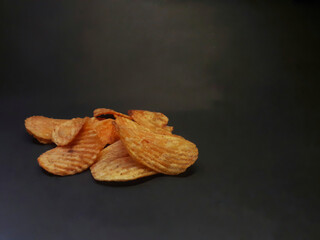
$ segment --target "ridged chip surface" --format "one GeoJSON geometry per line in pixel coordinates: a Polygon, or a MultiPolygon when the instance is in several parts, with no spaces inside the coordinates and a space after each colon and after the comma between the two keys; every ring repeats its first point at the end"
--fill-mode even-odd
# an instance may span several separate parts
{"type": "Polygon", "coordinates": [[[91,172],[94,178],[99,181],[126,181],[133,180],[144,177],[156,174],[158,173],[154,171],[134,160],[130,157],[126,149],[120,140],[102,150],[99,155],[96,163],[91,166],[91,172]]]}
{"type": "Polygon", "coordinates": [[[81,172],[85,170],[89,167],[95,162],[97,157],[104,145],[100,140],[96,133],[94,124],[95,120],[91,118],[85,118],[85,122],[82,128],[79,133],[71,143],[67,146],[57,147],[42,154],[38,159],[39,165],[47,171],[54,174],[63,176],[66,175],[72,175],[81,172]]]}
{"type": "Polygon", "coordinates": [[[69,120],[60,119],[56,119],[40,116],[33,116],[28,118],[25,121],[25,127],[28,133],[34,137],[41,143],[45,144],[52,143],[52,133],[55,127],[69,120]]]}
{"type": "Polygon", "coordinates": [[[73,118],[73,119],[65,121],[65,122],[55,127],[52,133],[52,139],[55,144],[59,146],[64,146],[70,143],[76,136],[79,132],[83,126],[85,122],[85,119],[81,118],[73,118]]]}
{"type": "Polygon", "coordinates": [[[120,138],[132,159],[158,172],[171,175],[175,175],[183,172],[197,160],[198,156],[198,150],[196,145],[180,136],[169,134],[160,134],[153,131],[126,118],[118,117],[116,120],[116,124],[120,138]]]}
{"type": "Polygon", "coordinates": [[[95,124],[96,131],[100,139],[105,145],[114,143],[120,139],[114,124],[113,125],[114,120],[112,119],[104,119],[100,120],[96,119],[95,124]]]}
{"type": "Polygon", "coordinates": [[[131,116],[134,121],[141,125],[146,127],[155,132],[165,134],[171,134],[173,127],[169,126],[167,126],[169,118],[163,114],[159,112],[154,112],[143,110],[129,110],[128,112],[129,116],[131,116]]]}

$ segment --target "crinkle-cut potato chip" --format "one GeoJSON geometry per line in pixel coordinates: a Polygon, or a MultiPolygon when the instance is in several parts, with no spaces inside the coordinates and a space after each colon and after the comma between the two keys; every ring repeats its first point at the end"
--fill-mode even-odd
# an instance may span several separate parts
{"type": "Polygon", "coordinates": [[[129,155],[126,149],[120,140],[102,150],[99,155],[95,164],[90,167],[92,174],[95,180],[102,181],[125,181],[134,180],[140,178],[156,174],[158,173],[143,165],[138,162],[134,161],[129,155]]]}
{"type": "Polygon", "coordinates": [[[167,126],[169,118],[163,114],[159,112],[154,112],[143,110],[129,110],[128,112],[129,116],[131,116],[133,120],[139,124],[152,130],[158,133],[167,134],[171,134],[173,127],[169,126],[167,126]]]}
{"type": "Polygon", "coordinates": [[[91,118],[85,118],[85,122],[82,128],[79,133],[75,138],[69,145],[65,146],[57,147],[42,154],[38,159],[39,165],[47,171],[54,174],[63,176],[66,175],[72,175],[81,172],[91,166],[95,162],[97,157],[104,145],[100,140],[100,139],[97,135],[94,124],[95,120],[91,118]]]}
{"type": "Polygon", "coordinates": [[[94,110],[94,117],[98,117],[104,115],[114,115],[112,116],[117,117],[119,116],[124,117],[130,119],[131,119],[131,117],[127,115],[117,112],[111,109],[102,108],[98,108],[94,110]]]}
{"type": "Polygon", "coordinates": [[[93,168],[100,162],[101,165],[102,163],[102,158],[100,157],[107,157],[108,159],[113,158],[111,159],[116,159],[116,158],[129,156],[129,154],[120,139],[114,143],[108,146],[101,151],[97,159],[96,163],[91,166],[91,168],[93,168]]]}
{"type": "Polygon", "coordinates": [[[129,156],[127,157],[123,157],[108,161],[108,165],[102,170],[103,172],[98,172],[100,171],[95,172],[95,176],[93,172],[92,173],[92,174],[96,180],[101,181],[126,181],[135,180],[140,178],[157,174],[158,173],[141,164],[135,161],[129,156]]]}
{"type": "Polygon", "coordinates": [[[33,116],[26,119],[25,120],[25,127],[28,133],[37,139],[40,143],[47,144],[52,142],[52,133],[54,129],[57,126],[69,120],[61,119],[56,119],[40,116],[33,116]]]}
{"type": "Polygon", "coordinates": [[[183,172],[197,160],[198,156],[198,150],[195,144],[179,136],[171,134],[160,134],[153,131],[126,118],[118,117],[116,120],[116,124],[120,138],[132,159],[158,172],[170,175],[175,175],[183,172]]]}
{"type": "Polygon", "coordinates": [[[159,112],[153,112],[145,110],[129,110],[128,113],[133,119],[135,121],[140,124],[145,126],[148,127],[148,125],[152,125],[158,127],[163,127],[167,125],[169,120],[168,117],[163,114],[159,112]]]}
{"type": "Polygon", "coordinates": [[[119,138],[119,137],[116,129],[113,123],[115,121],[112,119],[104,119],[100,120],[96,119],[95,124],[95,128],[98,135],[100,139],[105,145],[114,143],[115,142],[120,139],[119,138]]]}
{"type": "Polygon", "coordinates": [[[52,133],[52,139],[55,144],[59,146],[64,146],[70,143],[76,136],[79,132],[83,126],[85,122],[85,119],[81,118],[74,118],[72,119],[67,121],[59,125],[57,125],[52,133]]]}

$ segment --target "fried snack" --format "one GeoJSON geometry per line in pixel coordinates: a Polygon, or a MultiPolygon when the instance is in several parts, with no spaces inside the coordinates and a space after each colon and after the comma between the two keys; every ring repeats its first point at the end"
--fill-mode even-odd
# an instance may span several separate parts
{"type": "Polygon", "coordinates": [[[158,172],[170,175],[175,175],[183,172],[197,160],[198,154],[198,150],[195,144],[179,136],[171,134],[160,134],[153,131],[128,119],[122,117],[118,117],[115,122],[120,138],[132,159],[158,172]]]}
{"type": "Polygon", "coordinates": [[[126,181],[135,180],[140,178],[157,174],[158,173],[141,164],[135,161],[129,156],[127,157],[123,157],[112,160],[108,160],[108,164],[103,170],[99,170],[95,172],[91,171],[94,178],[99,181],[126,181]]]}
{"type": "Polygon", "coordinates": [[[59,125],[57,125],[52,133],[52,139],[55,144],[59,146],[64,146],[70,143],[76,136],[79,132],[83,126],[85,122],[85,119],[81,118],[74,118],[72,119],[67,121],[59,125]]]}
{"type": "Polygon", "coordinates": [[[95,180],[102,181],[127,181],[137,179],[143,177],[153,175],[158,173],[137,162],[132,159],[129,155],[126,149],[120,140],[102,150],[99,155],[95,164],[90,167],[92,174],[95,180]]]}
{"type": "Polygon", "coordinates": [[[104,115],[114,115],[112,116],[117,117],[119,116],[124,117],[130,119],[131,119],[131,117],[127,115],[117,112],[111,109],[102,108],[98,108],[94,110],[94,117],[98,117],[104,115]]]}
{"type": "Polygon", "coordinates": [[[154,112],[142,110],[129,110],[128,112],[129,116],[131,116],[134,121],[141,125],[146,127],[155,132],[165,134],[171,134],[173,127],[169,126],[167,126],[169,118],[163,114],[159,112],[154,112]]]}
{"type": "Polygon", "coordinates": [[[89,167],[95,162],[97,157],[104,145],[100,140],[95,130],[95,120],[92,118],[85,118],[85,122],[82,128],[79,133],[75,138],[69,145],[55,148],[46,152],[39,157],[38,160],[39,165],[47,171],[54,174],[63,176],[66,175],[72,175],[81,172],[85,170],[89,167]]]}
{"type": "Polygon", "coordinates": [[[119,137],[116,129],[113,123],[115,121],[112,119],[104,119],[100,120],[96,119],[95,124],[95,128],[98,135],[100,139],[105,145],[114,143],[115,142],[120,139],[119,138],[119,137]]]}
{"type": "Polygon", "coordinates": [[[37,139],[40,143],[47,144],[52,142],[52,133],[55,127],[69,120],[59,119],[57,119],[49,118],[41,116],[33,116],[26,119],[25,120],[25,127],[28,133],[37,139]]]}

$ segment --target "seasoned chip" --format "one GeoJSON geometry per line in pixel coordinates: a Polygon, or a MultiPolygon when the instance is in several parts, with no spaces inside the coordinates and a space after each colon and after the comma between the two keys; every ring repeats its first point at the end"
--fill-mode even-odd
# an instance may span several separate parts
{"type": "Polygon", "coordinates": [[[141,125],[146,127],[155,132],[165,134],[170,134],[174,128],[170,126],[167,126],[168,120],[167,116],[161,113],[142,110],[129,110],[128,112],[129,116],[131,116],[134,121],[141,125]]]}
{"type": "Polygon", "coordinates": [[[69,120],[59,119],[57,119],[49,118],[41,116],[33,116],[28,118],[25,121],[25,127],[28,133],[36,138],[40,143],[47,144],[52,142],[52,133],[55,127],[60,124],[65,122],[69,120]]]}
{"type": "Polygon", "coordinates": [[[104,169],[98,170],[94,172],[91,170],[93,176],[96,180],[101,181],[128,181],[138,179],[144,177],[154,175],[158,173],[141,164],[135,161],[129,156],[127,157],[123,157],[112,160],[108,160],[108,165],[106,165],[104,169]]]}
{"type": "Polygon", "coordinates": [[[102,108],[98,108],[94,110],[94,117],[98,117],[104,115],[114,115],[112,116],[117,117],[119,116],[124,117],[130,119],[131,119],[131,117],[127,115],[117,112],[111,109],[102,108]]]}
{"type": "Polygon", "coordinates": [[[153,175],[158,173],[143,165],[138,162],[134,161],[129,155],[122,142],[119,140],[102,150],[98,156],[97,162],[90,167],[94,179],[101,181],[127,181],[137,179],[143,177],[153,175]]]}
{"type": "Polygon", "coordinates": [[[116,124],[120,138],[132,159],[158,172],[171,175],[175,175],[183,172],[196,161],[198,154],[198,150],[195,144],[179,136],[171,134],[160,134],[153,131],[126,118],[118,117],[116,120],[116,124]]]}
{"type": "Polygon", "coordinates": [[[112,119],[105,119],[101,120],[96,120],[95,123],[95,128],[98,135],[100,139],[105,145],[107,144],[111,144],[120,139],[119,138],[119,137],[116,129],[113,123],[115,121],[112,119]]]}
{"type": "Polygon", "coordinates": [[[104,146],[100,139],[97,135],[94,124],[95,124],[95,120],[92,118],[85,118],[85,122],[82,128],[79,133],[75,138],[69,145],[65,146],[57,147],[42,154],[38,159],[39,165],[47,171],[54,174],[63,176],[66,175],[72,175],[81,172],[91,166],[95,162],[98,155],[101,150],[104,146]]]}
{"type": "Polygon", "coordinates": [[[59,125],[57,125],[52,133],[52,139],[55,144],[59,146],[64,146],[70,143],[75,137],[78,134],[82,127],[85,122],[85,119],[81,118],[74,118],[72,119],[67,121],[59,125]]]}
{"type": "Polygon", "coordinates": [[[151,126],[159,127],[163,127],[167,125],[169,120],[168,117],[163,114],[159,112],[154,112],[143,110],[129,110],[128,113],[133,119],[135,121],[138,123],[147,127],[153,125],[151,126]]]}

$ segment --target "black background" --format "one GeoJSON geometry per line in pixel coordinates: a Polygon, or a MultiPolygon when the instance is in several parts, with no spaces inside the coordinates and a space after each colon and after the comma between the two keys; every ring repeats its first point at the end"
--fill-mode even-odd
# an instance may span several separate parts
{"type": "Polygon", "coordinates": [[[1,1],[1,21],[0,160],[0,240],[25,239],[240,239],[320,239],[319,137],[320,103],[318,95],[319,81],[319,7],[311,1],[197,1],[114,0],[104,1],[1,1]],[[94,181],[89,171],[69,177],[58,177],[49,175],[39,167],[36,160],[39,155],[54,146],[37,144],[24,130],[24,118],[37,115],[59,118],[91,116],[93,108],[106,107],[125,112],[129,109],[146,109],[166,113],[175,132],[198,144],[200,154],[197,163],[181,176],[156,176],[125,184],[104,184],[94,181]]]}

